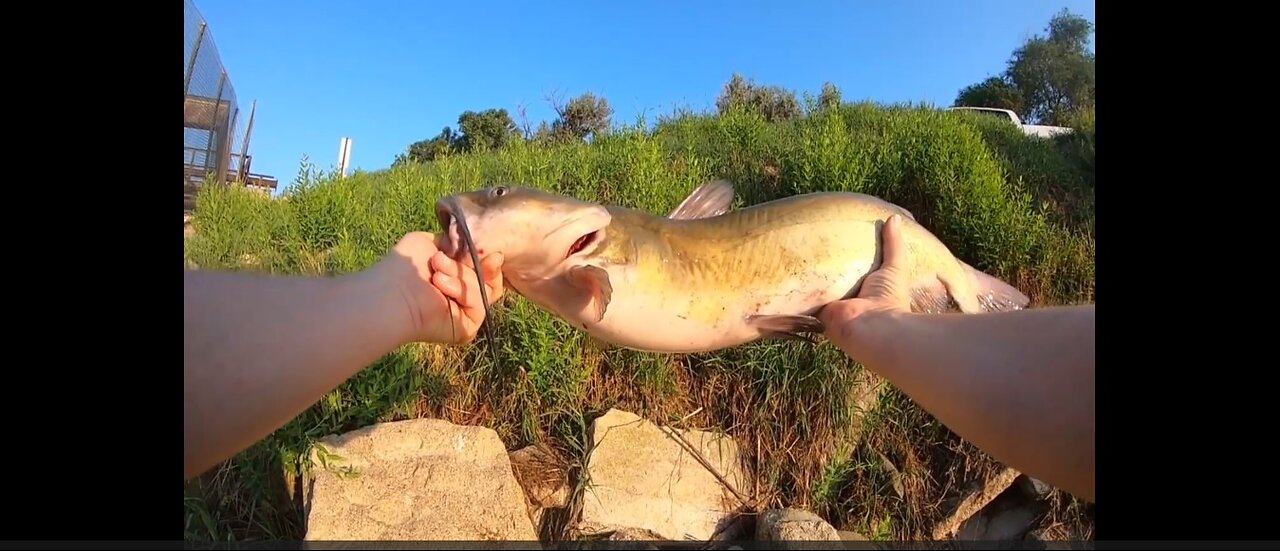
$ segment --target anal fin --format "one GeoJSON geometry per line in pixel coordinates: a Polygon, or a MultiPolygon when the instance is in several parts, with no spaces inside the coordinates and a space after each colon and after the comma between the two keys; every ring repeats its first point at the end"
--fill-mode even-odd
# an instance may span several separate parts
{"type": "Polygon", "coordinates": [[[930,285],[919,285],[911,289],[911,310],[916,313],[929,314],[951,313],[959,310],[958,306],[951,298],[946,287],[940,281],[930,285]]]}
{"type": "Polygon", "coordinates": [[[799,340],[810,342],[816,341],[804,334],[809,333],[822,334],[825,330],[824,324],[816,317],[804,315],[754,315],[747,318],[747,323],[760,331],[764,338],[799,340]]]}
{"type": "Polygon", "coordinates": [[[1011,311],[1025,309],[1030,303],[1030,298],[1016,288],[996,277],[976,269],[964,262],[959,262],[973,279],[973,289],[983,312],[994,312],[1011,311]]]}

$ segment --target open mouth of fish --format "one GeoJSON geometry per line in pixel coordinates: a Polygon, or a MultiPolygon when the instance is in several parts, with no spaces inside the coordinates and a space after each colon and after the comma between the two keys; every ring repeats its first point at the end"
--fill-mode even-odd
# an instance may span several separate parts
{"type": "Polygon", "coordinates": [[[454,214],[453,206],[442,201],[436,205],[436,216],[446,234],[446,239],[443,245],[443,252],[448,256],[457,259],[460,252],[474,252],[475,246],[465,221],[460,222],[460,217],[454,214]]]}
{"type": "Polygon", "coordinates": [[[600,230],[594,230],[580,237],[571,244],[565,255],[566,259],[585,250],[587,247],[595,242],[599,236],[600,230]]]}

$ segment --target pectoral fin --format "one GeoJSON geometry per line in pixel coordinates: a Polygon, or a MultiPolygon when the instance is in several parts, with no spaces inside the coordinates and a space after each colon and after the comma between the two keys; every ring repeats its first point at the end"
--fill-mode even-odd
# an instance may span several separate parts
{"type": "Polygon", "coordinates": [[[600,322],[603,318],[611,299],[612,289],[608,272],[598,266],[585,265],[575,267],[569,270],[567,274],[569,283],[582,292],[586,299],[585,310],[592,322],[600,322]]]}
{"type": "Polygon", "coordinates": [[[690,194],[667,217],[671,219],[694,219],[718,216],[730,210],[734,197],[734,188],[727,180],[715,180],[701,185],[690,194]]]}
{"type": "Polygon", "coordinates": [[[802,333],[822,333],[826,330],[824,324],[816,317],[804,315],[754,315],[748,317],[747,323],[760,331],[764,338],[770,338],[800,340],[811,342],[816,342],[811,338],[802,333]]]}

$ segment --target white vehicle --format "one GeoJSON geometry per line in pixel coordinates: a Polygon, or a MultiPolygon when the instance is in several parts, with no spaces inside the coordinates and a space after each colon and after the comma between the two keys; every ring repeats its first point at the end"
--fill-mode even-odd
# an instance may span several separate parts
{"type": "Polygon", "coordinates": [[[959,107],[950,107],[946,110],[965,110],[978,112],[998,117],[1011,122],[1022,130],[1025,134],[1039,137],[1048,138],[1058,135],[1073,133],[1073,129],[1066,127],[1039,125],[1025,125],[1015,112],[1005,109],[983,107],[979,107],[957,106],[959,107]]]}

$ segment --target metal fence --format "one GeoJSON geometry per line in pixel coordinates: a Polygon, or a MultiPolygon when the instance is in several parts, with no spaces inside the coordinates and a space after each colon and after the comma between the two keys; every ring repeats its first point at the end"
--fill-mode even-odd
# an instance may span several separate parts
{"type": "Polygon", "coordinates": [[[227,175],[242,171],[240,167],[234,166],[233,161],[246,158],[243,151],[238,155],[234,153],[237,145],[235,137],[239,111],[235,90],[220,57],[210,29],[192,0],[185,0],[184,98],[184,164],[187,181],[197,180],[202,181],[211,173],[220,181],[229,179],[227,175]]]}

